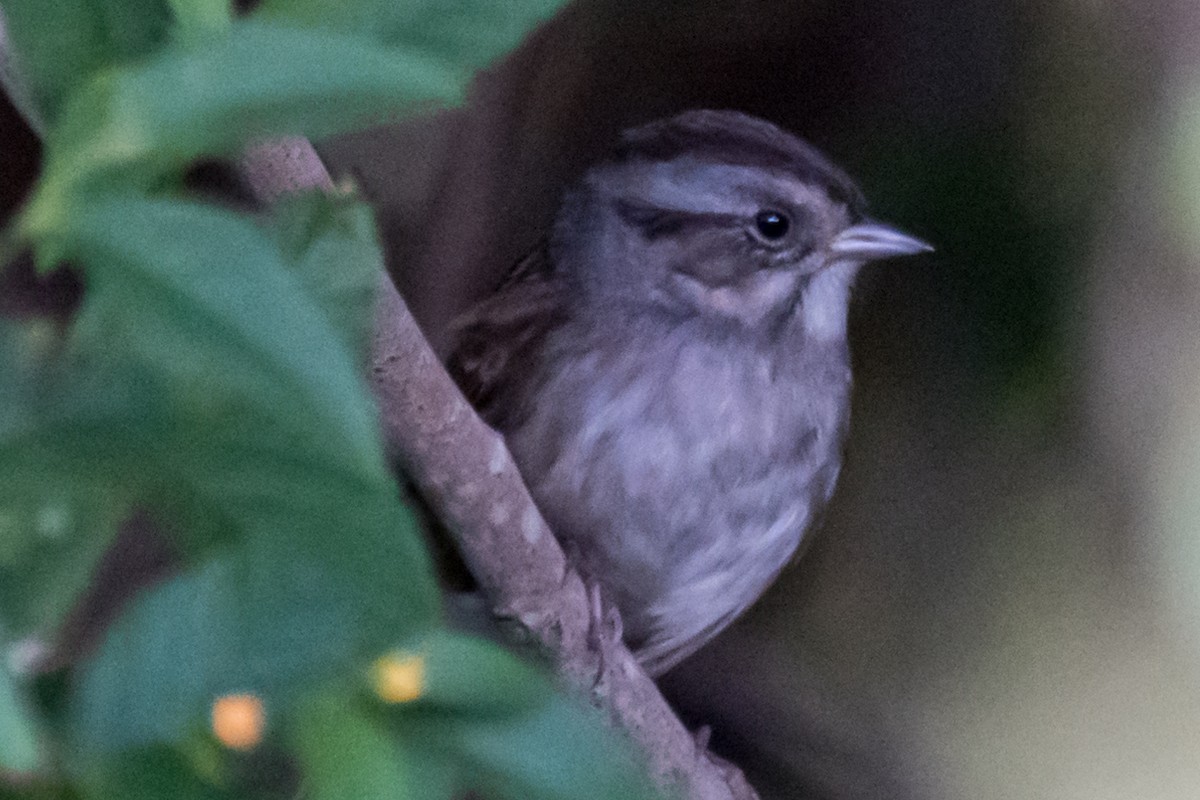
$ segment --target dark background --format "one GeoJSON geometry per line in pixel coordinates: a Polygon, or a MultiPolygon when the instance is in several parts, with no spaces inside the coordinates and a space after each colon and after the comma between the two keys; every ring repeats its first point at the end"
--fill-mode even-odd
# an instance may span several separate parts
{"type": "MultiPolygon", "coordinates": [[[[735,108],[763,116],[811,140],[859,180],[877,215],[936,244],[936,255],[868,268],[861,280],[851,323],[857,382],[847,464],[827,522],[805,556],[742,621],[663,680],[666,691],[693,725],[711,724],[715,745],[744,768],[766,798],[1194,798],[1200,779],[1199,591],[1200,473],[1199,284],[1196,187],[1175,159],[1192,131],[1182,114],[1200,87],[1200,9],[1192,2],[922,0],[625,2],[578,2],[476,82],[468,105],[326,144],[321,150],[336,173],[350,174],[378,205],[394,275],[435,346],[444,348],[446,320],[484,294],[546,230],[561,190],[627,126],[690,107],[735,108]]],[[[12,208],[36,166],[36,144],[7,107],[0,111],[0,214],[12,208]]]]}

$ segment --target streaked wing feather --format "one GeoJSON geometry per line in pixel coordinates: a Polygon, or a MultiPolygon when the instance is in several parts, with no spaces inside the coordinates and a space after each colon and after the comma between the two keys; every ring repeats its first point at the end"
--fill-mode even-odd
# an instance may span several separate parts
{"type": "Polygon", "coordinates": [[[544,243],[516,264],[497,292],[457,319],[453,326],[454,346],[446,367],[468,399],[489,424],[501,431],[511,430],[524,419],[532,399],[531,374],[535,369],[545,336],[565,321],[564,285],[553,269],[544,243]]]}

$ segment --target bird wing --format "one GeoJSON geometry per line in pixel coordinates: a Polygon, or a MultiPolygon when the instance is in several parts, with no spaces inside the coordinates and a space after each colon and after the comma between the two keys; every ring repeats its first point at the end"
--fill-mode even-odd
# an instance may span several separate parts
{"type": "Polygon", "coordinates": [[[542,343],[548,334],[565,322],[566,288],[554,268],[544,241],[531,253],[516,263],[496,293],[461,316],[452,325],[454,345],[447,363],[447,369],[467,398],[488,423],[502,432],[516,427],[527,416],[533,397],[533,383],[529,378],[537,368],[542,343]]]}

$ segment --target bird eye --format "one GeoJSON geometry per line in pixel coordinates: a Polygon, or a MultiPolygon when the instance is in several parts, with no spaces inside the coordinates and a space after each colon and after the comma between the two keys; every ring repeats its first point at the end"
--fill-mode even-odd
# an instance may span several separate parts
{"type": "Polygon", "coordinates": [[[791,224],[788,216],[779,211],[771,210],[762,210],[755,216],[755,225],[758,231],[765,239],[773,241],[781,239],[788,233],[791,224]]]}

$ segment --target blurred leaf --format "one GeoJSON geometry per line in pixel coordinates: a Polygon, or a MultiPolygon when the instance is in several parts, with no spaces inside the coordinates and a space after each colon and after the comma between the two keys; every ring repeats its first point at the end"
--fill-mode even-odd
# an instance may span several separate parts
{"type": "Polygon", "coordinates": [[[392,729],[400,741],[413,743],[431,758],[452,758],[465,781],[464,788],[482,790],[485,796],[518,800],[596,800],[606,798],[626,800],[658,797],[631,746],[608,725],[599,711],[567,695],[551,677],[519,661],[490,643],[439,631],[430,636],[419,651],[425,654],[425,691],[417,702],[387,706],[392,729]]]}
{"type": "Polygon", "coordinates": [[[450,799],[452,786],[444,772],[424,770],[412,763],[409,754],[387,732],[342,697],[322,695],[303,703],[291,726],[291,734],[304,773],[307,796],[317,800],[340,800],[344,798],[363,800],[406,798],[425,800],[450,799]]]}
{"type": "MultiPolygon", "coordinates": [[[[463,780],[460,789],[480,790],[488,798],[563,800],[609,798],[628,800],[657,797],[644,768],[627,742],[610,727],[599,711],[567,695],[551,676],[522,662],[493,643],[438,629],[408,651],[398,651],[387,657],[401,664],[419,658],[421,690],[413,693],[412,701],[384,705],[394,737],[418,750],[417,760],[449,760],[463,780]]],[[[384,695],[376,673],[376,695],[384,695]]]]}
{"type": "Polygon", "coordinates": [[[350,351],[365,360],[373,323],[375,286],[384,270],[370,207],[351,196],[310,192],[282,198],[273,208],[274,230],[285,258],[292,264],[307,293],[318,302],[350,351]]]}
{"type": "Polygon", "coordinates": [[[103,68],[148,55],[166,41],[172,16],[166,0],[4,0],[3,11],[8,23],[8,32],[22,82],[31,92],[42,121],[53,123],[70,91],[103,68]]]}
{"type": "Polygon", "coordinates": [[[126,479],[140,441],[139,432],[153,426],[155,417],[135,380],[118,387],[87,372],[68,378],[61,369],[36,358],[30,340],[36,338],[36,326],[0,322],[0,373],[7,377],[0,385],[0,609],[16,636],[55,626],[88,583],[93,567],[111,539],[133,493],[126,479]]]}
{"type": "MultiPolygon", "coordinates": [[[[101,452],[94,447],[117,437],[129,420],[118,409],[106,408],[99,397],[89,416],[73,416],[61,413],[66,403],[48,403],[32,428],[17,432],[0,420],[0,608],[17,635],[55,628],[87,585],[96,564],[116,532],[117,526],[129,508],[130,486],[120,483],[126,470],[117,465],[117,453],[101,452]],[[72,444],[83,445],[72,454],[72,444]]],[[[0,409],[0,418],[7,417],[11,407],[0,409]]],[[[76,400],[80,397],[58,396],[55,400],[76,400]]]]}
{"type": "Polygon", "coordinates": [[[660,797],[647,780],[645,766],[635,758],[631,747],[606,725],[598,710],[572,701],[545,684],[548,701],[533,713],[489,721],[481,720],[460,722],[456,727],[456,746],[484,789],[514,800],[630,800],[660,797]]]}
{"type": "Polygon", "coordinates": [[[41,764],[37,734],[25,702],[21,698],[17,684],[6,665],[0,663],[0,769],[21,773],[34,772],[41,764]]]}
{"type": "Polygon", "coordinates": [[[129,199],[94,203],[72,220],[72,249],[88,267],[89,295],[76,321],[76,346],[83,353],[117,353],[161,374],[174,421],[157,439],[155,470],[167,492],[175,487],[200,496],[242,530],[285,531],[294,552],[356,577],[370,598],[369,619],[394,627],[391,640],[434,617],[438,598],[429,562],[410,513],[399,504],[397,489],[384,461],[374,410],[364,382],[321,305],[283,264],[280,253],[258,228],[228,212],[193,204],[129,199]]]}
{"type": "Polygon", "coordinates": [[[110,630],[101,648],[84,672],[73,705],[73,729],[84,753],[104,753],[151,744],[177,742],[203,724],[215,697],[247,691],[265,698],[270,713],[272,702],[301,685],[327,676],[351,659],[360,643],[353,590],[320,564],[291,557],[286,540],[259,538],[187,575],[179,576],[146,593],[110,630]]]}
{"type": "Polygon", "coordinates": [[[56,629],[89,584],[96,566],[114,536],[125,507],[101,488],[68,482],[57,488],[58,498],[50,499],[57,489],[54,485],[40,487],[20,504],[9,503],[7,497],[0,499],[0,537],[34,539],[20,555],[0,565],[0,610],[10,622],[13,634],[23,635],[36,631],[51,632],[56,629]]]}
{"type": "Polygon", "coordinates": [[[259,12],[262,17],[291,20],[302,24],[371,35],[405,52],[421,52],[473,70],[487,65],[518,44],[531,29],[551,16],[564,4],[564,0],[340,0],[265,0],[259,12]]]}
{"type": "Polygon", "coordinates": [[[226,31],[233,22],[232,0],[166,0],[174,14],[176,25],[176,36],[187,43],[202,42],[210,36],[226,31]]]}
{"type": "Polygon", "coordinates": [[[318,449],[332,469],[346,472],[346,477],[381,488],[392,485],[383,462],[373,407],[351,359],[333,331],[327,316],[287,270],[271,242],[250,223],[224,211],[196,204],[128,198],[94,202],[70,221],[70,253],[87,265],[89,293],[76,321],[76,343],[86,351],[119,352],[123,358],[136,359],[174,381],[181,393],[173,398],[187,412],[209,424],[221,423],[231,414],[257,409],[267,417],[282,418],[299,438],[287,444],[294,450],[318,449]]]}
{"type": "Polygon", "coordinates": [[[387,472],[367,391],[330,320],[336,312],[322,308],[284,264],[280,253],[259,229],[227,212],[181,202],[116,199],[92,204],[71,222],[69,251],[88,267],[89,293],[76,321],[74,345],[80,356],[114,354],[157,372],[170,419],[145,452],[147,480],[158,479],[160,492],[196,496],[195,513],[220,513],[239,545],[198,573],[180,578],[149,594],[115,628],[88,674],[79,705],[83,735],[92,747],[120,747],[179,738],[217,693],[248,688],[266,692],[316,678],[427,626],[435,615],[437,598],[427,557],[387,472]]]}
{"type": "Polygon", "coordinates": [[[98,798],[120,798],[124,800],[215,800],[233,799],[231,794],[203,781],[179,753],[164,747],[153,747],[129,753],[105,763],[100,771],[91,777],[89,795],[98,798]]]}
{"type": "Polygon", "coordinates": [[[426,686],[421,698],[423,702],[475,716],[503,716],[529,710],[543,704],[554,690],[548,677],[493,643],[439,629],[426,639],[420,649],[425,661],[426,686]]]}
{"type": "Polygon", "coordinates": [[[200,156],[231,152],[252,141],[279,134],[299,134],[318,138],[373,122],[421,102],[457,99],[462,79],[453,69],[416,54],[391,51],[354,37],[250,22],[236,22],[228,33],[203,48],[171,47],[139,66],[105,72],[75,92],[63,111],[61,123],[49,132],[44,177],[23,222],[27,234],[43,239],[61,232],[91,189],[107,185],[149,187],[200,156]]]}

